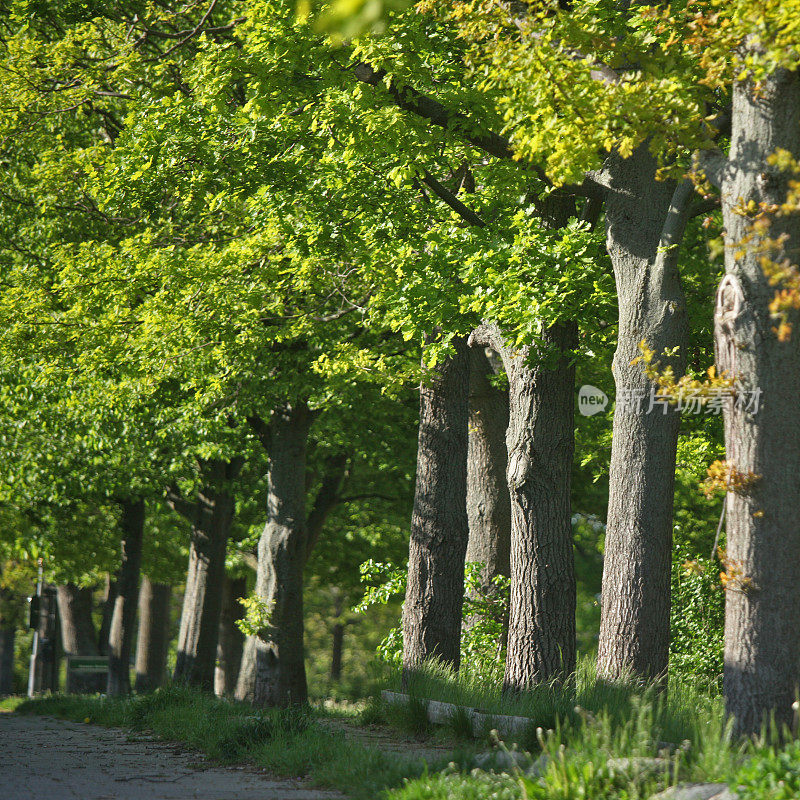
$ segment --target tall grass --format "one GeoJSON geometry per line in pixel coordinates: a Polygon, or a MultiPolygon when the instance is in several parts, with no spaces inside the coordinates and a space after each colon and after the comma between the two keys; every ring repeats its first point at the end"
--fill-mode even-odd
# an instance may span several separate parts
{"type": "Polygon", "coordinates": [[[387,686],[396,692],[406,691],[415,698],[428,698],[476,709],[488,714],[530,717],[534,727],[550,728],[579,720],[582,712],[606,714],[612,724],[619,724],[630,718],[637,707],[644,703],[653,707],[656,716],[655,723],[663,740],[676,743],[697,737],[699,727],[705,731],[709,718],[721,719],[723,714],[722,699],[696,682],[675,679],[670,681],[666,692],[660,685],[634,680],[611,682],[598,680],[593,659],[582,659],[574,676],[566,685],[542,684],[518,693],[504,693],[500,685],[464,671],[455,673],[440,664],[432,663],[425,664],[409,677],[404,689],[399,673],[387,675],[387,686]]]}

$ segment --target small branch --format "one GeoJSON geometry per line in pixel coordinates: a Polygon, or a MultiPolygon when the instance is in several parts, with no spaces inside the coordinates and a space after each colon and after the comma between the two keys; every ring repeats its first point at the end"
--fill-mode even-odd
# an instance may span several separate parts
{"type": "Polygon", "coordinates": [[[695,159],[695,165],[705,176],[711,185],[718,189],[721,189],[727,173],[731,168],[730,162],[726,155],[716,148],[715,150],[703,150],[696,154],[695,159]]]}
{"type": "Polygon", "coordinates": [[[331,510],[341,502],[340,492],[347,470],[348,456],[342,453],[330,457],[327,461],[321,483],[307,520],[306,561],[310,556],[318,540],[325,522],[331,510]]]}
{"type": "MultiPolygon", "coordinates": [[[[491,131],[479,133],[480,127],[463,113],[452,111],[438,101],[409,86],[399,86],[389,77],[387,91],[397,106],[451,132],[478,149],[498,158],[506,160],[513,159],[514,154],[509,140],[491,131]]],[[[357,62],[353,68],[353,73],[360,82],[376,87],[388,76],[386,70],[374,68],[366,62],[357,62]]],[[[589,176],[581,184],[560,187],[564,190],[577,195],[603,197],[604,189],[593,182],[589,176]]],[[[529,161],[519,162],[532,171],[545,183],[552,185],[542,167],[529,161]]]]}
{"type": "Polygon", "coordinates": [[[720,208],[721,204],[720,196],[715,196],[709,198],[697,200],[691,204],[688,210],[688,217],[692,219],[698,216],[704,215],[720,208]]]}

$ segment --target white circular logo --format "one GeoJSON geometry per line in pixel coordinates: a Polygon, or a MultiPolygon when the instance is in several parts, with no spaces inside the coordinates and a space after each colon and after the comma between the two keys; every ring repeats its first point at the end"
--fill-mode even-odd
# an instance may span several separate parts
{"type": "Polygon", "coordinates": [[[585,416],[592,416],[605,410],[608,404],[609,400],[606,394],[601,390],[591,385],[583,385],[580,389],[578,395],[578,408],[580,413],[585,416]]]}

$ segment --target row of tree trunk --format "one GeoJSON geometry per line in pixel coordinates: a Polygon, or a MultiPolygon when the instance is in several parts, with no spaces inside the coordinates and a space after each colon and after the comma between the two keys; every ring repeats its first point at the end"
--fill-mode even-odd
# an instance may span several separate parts
{"type": "MultiPolygon", "coordinates": [[[[504,570],[505,489],[511,505],[511,600],[505,685],[510,690],[569,676],[575,665],[574,594],[569,492],[573,439],[574,372],[569,354],[576,340],[576,327],[566,320],[543,331],[539,348],[509,348],[498,326],[484,323],[469,339],[473,347],[490,347],[501,357],[509,383],[505,455],[477,408],[487,401],[487,365],[461,340],[454,340],[454,356],[439,363],[421,386],[418,468],[409,557],[409,574],[403,624],[405,673],[410,674],[424,659],[438,659],[458,669],[464,558],[469,532],[476,535],[469,552],[487,564],[487,575],[504,570]],[[471,366],[472,391],[466,389],[471,366]],[[499,479],[504,464],[506,487],[499,479]]],[[[793,722],[792,703],[800,685],[800,640],[794,628],[800,609],[800,535],[796,520],[800,496],[800,429],[794,417],[800,392],[800,338],[776,336],[771,305],[776,291],[764,269],[765,252],[785,266],[800,252],[800,215],[785,207],[792,177],[771,166],[770,157],[780,149],[800,158],[800,83],[797,74],[779,70],[760,86],[741,80],[734,91],[731,153],[705,159],[706,175],[720,187],[726,228],[726,277],[720,287],[716,310],[717,370],[737,379],[737,391],[764,395],[760,412],[732,402],[725,412],[727,463],[733,477],[726,502],[728,521],[725,687],[728,708],[741,732],[756,732],[770,713],[779,725],[793,722]],[[748,200],[771,225],[758,227],[742,210],[748,200]]],[[[619,335],[613,370],[618,393],[613,431],[598,660],[599,675],[612,680],[636,677],[665,679],[668,665],[673,494],[679,415],[674,406],[649,404],[651,385],[637,360],[641,341],[660,354],[665,352],[677,378],[685,369],[688,323],[677,259],[694,192],[692,183],[656,180],[656,162],[645,145],[626,160],[612,155],[594,179],[603,188],[608,251],[614,268],[619,306],[619,335]]],[[[490,411],[499,425],[506,413],[499,403],[490,411]]]]}

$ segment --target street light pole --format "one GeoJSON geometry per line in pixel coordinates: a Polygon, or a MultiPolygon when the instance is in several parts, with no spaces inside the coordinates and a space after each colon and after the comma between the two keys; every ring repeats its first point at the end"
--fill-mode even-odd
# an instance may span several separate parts
{"type": "MultiPolygon", "coordinates": [[[[36,691],[37,675],[37,665],[39,653],[40,641],[40,628],[37,618],[37,623],[34,629],[28,681],[28,697],[33,697],[36,691]]],[[[38,577],[36,591],[37,604],[41,604],[41,599],[43,587],[43,558],[38,558],[38,577]]],[[[39,605],[39,613],[41,609],[41,605],[39,605]]]]}

